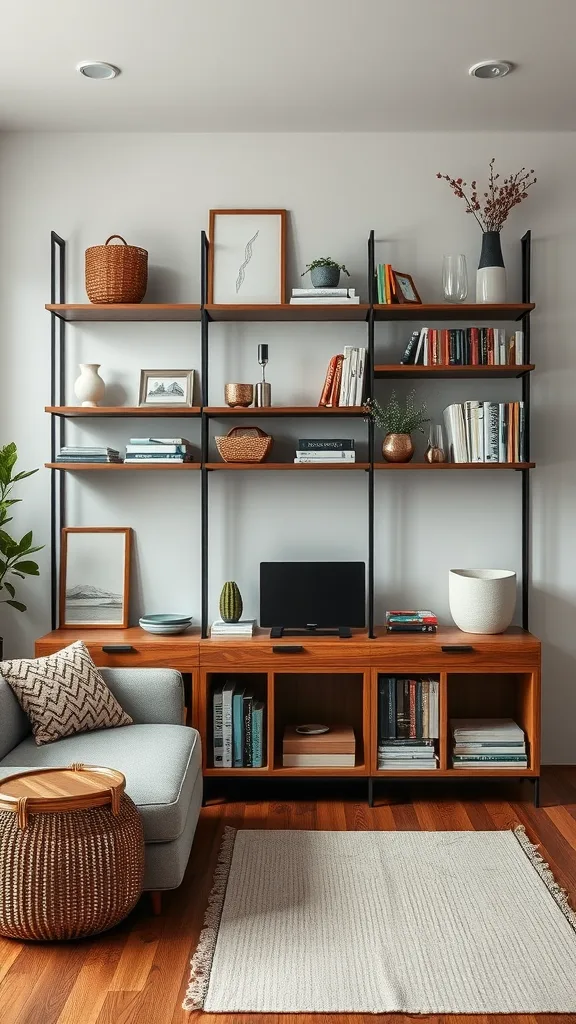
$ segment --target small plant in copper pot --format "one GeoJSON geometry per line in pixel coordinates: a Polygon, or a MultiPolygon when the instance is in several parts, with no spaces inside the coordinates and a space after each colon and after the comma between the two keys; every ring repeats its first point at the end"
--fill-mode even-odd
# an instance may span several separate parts
{"type": "Polygon", "coordinates": [[[384,409],[375,398],[367,401],[368,410],[374,421],[385,435],[382,448],[383,455],[387,462],[405,462],[410,461],[414,453],[411,435],[414,430],[424,431],[424,423],[428,422],[425,403],[418,407],[415,404],[415,390],[406,395],[405,403],[401,404],[393,390],[387,405],[384,409]]]}

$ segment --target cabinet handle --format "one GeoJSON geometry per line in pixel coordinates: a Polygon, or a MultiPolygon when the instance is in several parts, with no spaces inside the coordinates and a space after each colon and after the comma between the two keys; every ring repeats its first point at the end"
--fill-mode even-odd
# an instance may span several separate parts
{"type": "Polygon", "coordinates": [[[303,645],[274,645],[272,649],[273,653],[278,654],[294,654],[303,653],[304,649],[303,645]]]}
{"type": "Polygon", "coordinates": [[[442,645],[441,650],[445,653],[470,653],[474,652],[474,647],[471,645],[467,645],[463,644],[461,645],[455,644],[453,645],[442,645]]]}
{"type": "Polygon", "coordinates": [[[113,644],[103,645],[101,649],[103,653],[130,653],[135,652],[135,648],[129,644],[123,644],[119,643],[117,644],[113,644]]]}

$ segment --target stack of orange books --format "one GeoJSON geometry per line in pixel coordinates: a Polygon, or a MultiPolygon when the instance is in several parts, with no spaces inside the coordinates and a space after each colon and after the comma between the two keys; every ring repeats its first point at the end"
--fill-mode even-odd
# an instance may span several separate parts
{"type": "Polygon", "coordinates": [[[305,735],[297,732],[295,726],[285,726],[283,741],[283,767],[355,767],[355,737],[353,728],[348,726],[331,726],[328,732],[314,735],[305,735]]]}

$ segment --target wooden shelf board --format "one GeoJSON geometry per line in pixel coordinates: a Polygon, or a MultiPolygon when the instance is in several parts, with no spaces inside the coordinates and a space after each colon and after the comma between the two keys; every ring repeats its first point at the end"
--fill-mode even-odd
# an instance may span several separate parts
{"type": "Polygon", "coordinates": [[[119,463],[77,463],[56,462],[52,463],[45,463],[45,468],[63,471],[103,471],[121,472],[161,470],[165,471],[200,470],[200,463],[145,463],[141,462],[119,463]]]}
{"type": "Polygon", "coordinates": [[[285,767],[280,763],[276,763],[271,774],[274,777],[282,776],[293,777],[331,777],[335,776],[340,777],[368,777],[369,773],[367,767],[364,763],[357,764],[353,767],[343,767],[311,766],[285,767]]]}
{"type": "Polygon", "coordinates": [[[49,406],[45,408],[45,412],[67,418],[179,418],[198,417],[202,414],[200,407],[176,407],[172,406],[160,407],[99,407],[49,406]]]}
{"type": "Polygon", "coordinates": [[[461,776],[468,778],[472,777],[480,779],[485,777],[503,779],[510,776],[515,778],[532,777],[538,776],[539,772],[531,769],[456,769],[450,768],[444,770],[440,769],[432,770],[396,771],[377,769],[372,778],[382,779],[386,777],[395,778],[450,778],[454,779],[461,776]]]}
{"type": "Polygon", "coordinates": [[[154,303],[126,304],[67,304],[46,304],[45,308],[67,322],[192,322],[201,320],[201,306],[197,304],[154,303]]]}
{"type": "Polygon", "coordinates": [[[369,463],[334,464],[330,463],[305,463],[301,464],[287,463],[206,463],[206,468],[210,470],[221,471],[263,470],[274,471],[322,471],[331,470],[340,471],[369,470],[369,463]]]}
{"type": "Polygon", "coordinates": [[[309,303],[303,304],[285,304],[258,305],[209,304],[204,307],[213,322],[243,322],[272,321],[303,322],[366,321],[370,307],[366,304],[334,305],[309,303]]]}
{"type": "Polygon", "coordinates": [[[517,470],[530,469],[535,467],[535,462],[511,463],[453,463],[449,462],[441,463],[414,462],[404,463],[395,463],[379,462],[374,465],[375,470],[430,471],[461,470],[485,471],[500,470],[517,470]]]}
{"type": "Polygon", "coordinates": [[[204,407],[203,411],[208,415],[215,417],[274,417],[314,417],[318,416],[323,417],[345,416],[352,417],[367,417],[367,410],[363,407],[294,407],[272,406],[266,407],[232,408],[227,407],[204,407]]]}
{"type": "Polygon", "coordinates": [[[509,322],[518,320],[535,308],[535,303],[509,303],[493,305],[489,304],[451,304],[395,304],[385,305],[379,304],[374,306],[374,316],[377,321],[390,321],[407,320],[416,322],[427,321],[460,321],[473,319],[483,321],[495,321],[499,320],[509,322]]]}
{"type": "Polygon", "coordinates": [[[518,378],[535,369],[534,364],[497,366],[453,366],[441,365],[433,366],[389,364],[391,365],[375,365],[374,374],[377,379],[396,378],[423,379],[439,379],[518,378]]]}
{"type": "Polygon", "coordinates": [[[271,772],[267,765],[260,768],[223,768],[207,767],[202,770],[205,777],[232,777],[269,776],[271,772]]]}

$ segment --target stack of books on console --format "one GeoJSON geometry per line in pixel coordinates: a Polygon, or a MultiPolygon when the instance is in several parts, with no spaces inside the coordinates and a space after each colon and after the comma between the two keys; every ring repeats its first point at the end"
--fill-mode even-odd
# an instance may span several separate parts
{"type": "Polygon", "coordinates": [[[252,619],[248,620],[240,620],[236,622],[226,622],[222,619],[218,619],[213,622],[211,629],[211,637],[252,637],[254,630],[256,620],[252,619]]]}
{"type": "Polygon", "coordinates": [[[359,304],[360,298],[356,294],[354,288],[341,287],[331,288],[293,288],[290,304],[324,304],[328,305],[339,304],[350,305],[355,304],[359,304]]]}
{"type": "Polygon", "coordinates": [[[192,446],[190,442],[182,438],[131,438],[126,447],[126,462],[167,463],[183,463],[193,461],[192,446]]]}
{"type": "Polygon", "coordinates": [[[353,728],[346,726],[332,726],[325,732],[307,735],[297,732],[297,728],[293,726],[285,726],[283,738],[283,767],[355,767],[355,737],[353,728]]]}
{"type": "Polygon", "coordinates": [[[303,464],[325,463],[346,465],[355,463],[356,459],[355,450],[355,441],[351,439],[344,439],[340,438],[326,439],[303,438],[298,440],[298,446],[294,463],[303,464]]]}
{"type": "Polygon", "coordinates": [[[237,681],[227,681],[222,685],[215,687],[212,694],[213,710],[213,763],[216,768],[248,767],[261,768],[265,762],[266,739],[265,724],[265,705],[237,681]]]}
{"type": "Polygon", "coordinates": [[[454,739],[453,758],[453,767],[461,769],[470,768],[488,769],[513,768],[526,769],[528,765],[525,736],[521,727],[511,719],[453,719],[451,725],[454,739]]]}
{"type": "Polygon", "coordinates": [[[436,770],[437,760],[434,741],[439,737],[439,680],[426,678],[414,679],[391,677],[380,675],[378,681],[378,769],[393,771],[420,770],[436,770]]]}
{"type": "Polygon", "coordinates": [[[436,633],[438,626],[438,620],[436,615],[430,610],[392,610],[386,612],[386,631],[390,633],[436,633]]]}
{"type": "Polygon", "coordinates": [[[98,464],[101,463],[122,463],[122,459],[118,451],[107,447],[89,446],[64,446],[56,457],[56,462],[67,462],[90,463],[98,464]]]}

